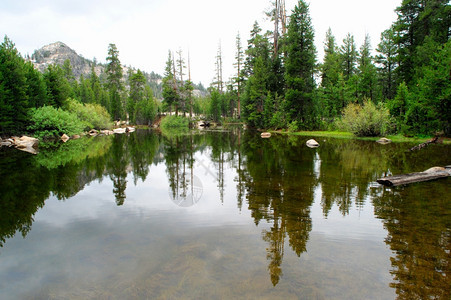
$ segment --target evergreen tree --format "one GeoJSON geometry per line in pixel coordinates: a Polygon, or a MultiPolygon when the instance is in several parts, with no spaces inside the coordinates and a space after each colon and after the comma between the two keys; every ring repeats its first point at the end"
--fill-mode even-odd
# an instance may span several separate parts
{"type": "Polygon", "coordinates": [[[58,65],[49,65],[46,70],[44,74],[44,78],[46,83],[48,95],[49,102],[52,106],[59,107],[63,106],[64,103],[73,93],[72,89],[70,84],[66,78],[63,69],[58,65]]]}
{"type": "Polygon", "coordinates": [[[145,84],[144,90],[144,94],[142,98],[136,103],[136,112],[135,114],[136,124],[147,125],[151,125],[154,120],[156,116],[157,110],[157,105],[153,97],[153,92],[149,86],[145,84]]]}
{"type": "Polygon", "coordinates": [[[244,58],[244,54],[243,49],[241,43],[241,38],[239,32],[236,37],[236,47],[235,60],[234,67],[235,65],[237,71],[236,76],[235,78],[234,76],[234,81],[236,85],[237,103],[237,118],[240,119],[241,117],[241,89],[243,81],[242,71],[244,58]]]}
{"type": "Polygon", "coordinates": [[[315,79],[314,79],[316,59],[316,51],[314,43],[314,33],[309,11],[309,7],[305,1],[300,0],[293,10],[288,27],[286,42],[285,75],[286,86],[285,101],[285,107],[287,110],[289,121],[299,121],[302,128],[314,128],[316,114],[315,112],[314,101],[315,79]]]}
{"type": "Polygon", "coordinates": [[[321,85],[319,91],[321,101],[322,111],[321,115],[324,117],[333,118],[341,113],[343,106],[343,102],[340,98],[339,87],[340,79],[342,79],[342,71],[340,62],[340,58],[335,40],[330,27],[326,33],[326,39],[324,45],[324,57],[323,62],[320,67],[321,73],[321,85]]]}
{"type": "Polygon", "coordinates": [[[350,80],[352,76],[356,73],[357,55],[356,46],[354,40],[354,36],[348,33],[346,37],[343,41],[343,44],[340,49],[340,53],[344,77],[346,81],[350,80]]]}
{"type": "Polygon", "coordinates": [[[209,109],[211,117],[214,120],[212,121],[218,122],[221,118],[221,95],[219,91],[216,89],[214,87],[211,93],[210,107],[209,109]]]}
{"type": "Polygon", "coordinates": [[[246,84],[244,97],[243,98],[243,116],[250,127],[264,128],[264,122],[263,113],[265,100],[268,90],[268,84],[269,74],[271,71],[271,62],[270,58],[271,54],[271,48],[267,38],[260,34],[261,29],[259,28],[258,23],[255,23],[252,31],[251,32],[251,38],[246,52],[247,56],[245,67],[246,73],[248,77],[246,84]]]}
{"type": "Polygon", "coordinates": [[[376,50],[379,53],[376,57],[376,62],[378,65],[379,84],[382,90],[382,95],[384,99],[393,99],[395,93],[396,81],[396,69],[398,64],[397,51],[397,46],[395,42],[395,33],[393,27],[389,29],[384,31],[381,35],[381,40],[376,50]]]}
{"type": "Polygon", "coordinates": [[[170,50],[168,53],[168,58],[166,63],[165,72],[163,80],[163,93],[162,91],[163,97],[163,102],[166,107],[169,111],[170,112],[172,111],[172,107],[173,105],[177,105],[178,99],[177,90],[175,84],[175,76],[173,72],[173,61],[172,56],[170,50]]]}
{"type": "Polygon", "coordinates": [[[143,102],[146,97],[145,88],[146,84],[146,80],[142,72],[138,68],[138,72],[132,74],[129,78],[130,85],[130,89],[129,98],[127,104],[127,111],[130,120],[133,124],[136,123],[137,104],[143,102]]]}
{"type": "Polygon", "coordinates": [[[49,104],[48,102],[47,87],[42,74],[37,70],[36,70],[31,62],[26,62],[24,68],[26,78],[28,87],[27,89],[28,101],[29,107],[37,108],[49,104]]]}
{"type": "Polygon", "coordinates": [[[426,39],[436,47],[445,44],[449,39],[451,35],[450,26],[451,28],[451,7],[448,0],[433,0],[429,1],[419,0],[403,0],[400,6],[396,10],[398,18],[395,24],[396,35],[396,39],[399,49],[399,79],[404,81],[409,85],[413,82],[415,74],[419,67],[430,62],[434,54],[426,51],[422,53],[426,55],[426,58],[418,52],[418,47],[423,45],[426,39]]]}
{"type": "Polygon", "coordinates": [[[124,89],[122,81],[123,73],[121,64],[118,56],[119,52],[115,44],[109,44],[108,51],[106,72],[107,76],[107,85],[109,90],[110,102],[111,105],[110,112],[112,116],[115,120],[119,120],[123,115],[122,92],[124,89]]]}
{"type": "Polygon", "coordinates": [[[24,129],[27,121],[28,96],[27,93],[28,88],[24,61],[18,52],[13,43],[6,35],[3,42],[0,46],[0,133],[13,133],[24,129]]]}
{"type": "Polygon", "coordinates": [[[394,117],[396,121],[398,129],[402,129],[402,127],[405,122],[405,117],[407,109],[407,105],[409,101],[409,93],[408,88],[405,82],[402,82],[398,87],[395,98],[387,100],[387,108],[389,109],[390,115],[394,117]]]}
{"type": "Polygon", "coordinates": [[[364,43],[361,48],[358,57],[359,64],[358,69],[358,98],[361,104],[363,104],[364,100],[367,99],[375,101],[376,93],[377,75],[377,71],[375,66],[373,62],[373,58],[371,55],[371,51],[370,38],[368,34],[365,37],[364,43]]]}
{"type": "Polygon", "coordinates": [[[95,64],[92,64],[91,69],[91,71],[89,79],[90,87],[93,93],[93,102],[97,104],[101,104],[103,106],[107,108],[109,108],[109,101],[105,101],[106,97],[105,96],[106,92],[103,87],[97,74],[95,68],[95,64]]]}

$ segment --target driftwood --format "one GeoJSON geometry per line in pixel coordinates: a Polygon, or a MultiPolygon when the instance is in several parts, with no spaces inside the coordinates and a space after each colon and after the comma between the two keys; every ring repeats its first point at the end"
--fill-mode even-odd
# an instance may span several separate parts
{"type": "Polygon", "coordinates": [[[376,181],[382,185],[391,186],[395,186],[404,185],[412,183],[427,181],[451,176],[451,165],[444,167],[434,167],[427,170],[423,172],[418,172],[392,176],[384,177],[376,181]]]}
{"type": "Polygon", "coordinates": [[[420,144],[411,148],[410,151],[420,150],[425,147],[429,145],[429,144],[436,143],[440,143],[439,138],[437,135],[436,137],[435,137],[428,141],[420,144]]]}

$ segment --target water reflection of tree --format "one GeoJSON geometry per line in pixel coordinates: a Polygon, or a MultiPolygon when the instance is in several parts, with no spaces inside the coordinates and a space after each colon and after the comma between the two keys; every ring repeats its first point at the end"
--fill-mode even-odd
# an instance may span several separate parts
{"type": "Polygon", "coordinates": [[[399,299],[451,299],[451,204],[449,197],[451,190],[447,181],[425,183],[392,190],[385,189],[374,197],[373,201],[376,215],[383,220],[384,226],[389,233],[385,241],[390,247],[394,254],[391,260],[392,268],[391,272],[394,281],[391,285],[396,291],[399,299]],[[433,201],[429,200],[434,193],[433,201]]]}
{"type": "Polygon", "coordinates": [[[320,154],[321,162],[319,180],[321,184],[322,197],[321,202],[323,209],[323,214],[327,216],[334,203],[338,206],[339,211],[344,215],[348,214],[354,202],[357,207],[362,207],[368,196],[368,190],[369,183],[376,180],[387,168],[388,156],[395,156],[396,150],[393,146],[383,147],[379,144],[352,140],[327,139],[318,150],[320,154]]]}
{"type": "Polygon", "coordinates": [[[109,136],[71,140],[67,143],[56,145],[41,145],[39,154],[35,156],[13,149],[0,148],[0,178],[2,178],[2,193],[0,193],[0,246],[18,231],[25,237],[30,230],[33,222],[33,217],[39,208],[43,207],[45,201],[52,193],[58,200],[64,200],[77,194],[87,184],[95,180],[101,181],[105,175],[110,175],[114,183],[114,191],[117,203],[121,204],[125,201],[126,173],[132,171],[136,183],[138,179],[145,179],[149,171],[149,166],[153,161],[159,146],[159,137],[142,131],[138,131],[131,136],[109,136]]]}
{"type": "Polygon", "coordinates": [[[267,250],[267,258],[270,262],[268,268],[273,285],[277,285],[282,275],[281,265],[283,260],[285,240],[288,236],[289,244],[294,252],[299,256],[306,251],[306,246],[312,226],[312,221],[310,215],[310,208],[313,202],[314,188],[317,182],[313,174],[313,158],[314,152],[307,148],[301,147],[297,140],[292,140],[273,138],[269,140],[264,140],[248,137],[245,147],[246,163],[246,195],[248,204],[257,225],[263,218],[272,224],[270,230],[264,230],[262,234],[263,239],[269,244],[267,250]]]}

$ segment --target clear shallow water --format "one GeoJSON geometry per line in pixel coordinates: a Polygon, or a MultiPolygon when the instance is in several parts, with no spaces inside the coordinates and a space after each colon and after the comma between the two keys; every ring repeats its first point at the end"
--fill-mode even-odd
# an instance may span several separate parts
{"type": "Polygon", "coordinates": [[[321,146],[316,149],[306,148],[304,137],[274,137],[262,141],[256,133],[235,131],[223,132],[206,132],[189,136],[168,138],[148,131],[139,131],[130,135],[90,138],[68,142],[61,147],[44,149],[36,156],[7,149],[0,149],[0,165],[2,185],[0,220],[2,243],[0,250],[0,291],[2,299],[144,299],[244,299],[376,299],[449,298],[451,287],[451,207],[449,179],[389,189],[373,182],[388,171],[396,174],[423,170],[432,166],[449,164],[450,146],[438,145],[414,153],[405,151],[410,144],[380,145],[372,142],[326,139],[319,139],[321,146]]]}

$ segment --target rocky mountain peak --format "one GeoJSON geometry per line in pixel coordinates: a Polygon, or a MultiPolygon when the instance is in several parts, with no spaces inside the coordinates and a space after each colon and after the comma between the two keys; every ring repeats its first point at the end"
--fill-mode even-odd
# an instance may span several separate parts
{"type": "MultiPolygon", "coordinates": [[[[81,74],[86,77],[90,74],[93,62],[89,60],[84,58],[68,46],[62,42],[57,42],[43,46],[43,47],[35,51],[31,57],[31,59],[37,69],[39,69],[42,73],[51,64],[63,65],[65,60],[69,60],[71,64],[75,78],[79,78],[81,74]]],[[[102,72],[103,67],[99,65],[95,65],[95,70],[98,75],[102,72]]]]}

